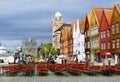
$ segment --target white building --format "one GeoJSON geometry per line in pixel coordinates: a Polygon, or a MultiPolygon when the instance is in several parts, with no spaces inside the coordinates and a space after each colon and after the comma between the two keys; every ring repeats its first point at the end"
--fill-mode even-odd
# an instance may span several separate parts
{"type": "Polygon", "coordinates": [[[0,54],[4,54],[7,53],[7,49],[5,45],[1,45],[1,42],[0,44],[0,54]]]}
{"type": "Polygon", "coordinates": [[[77,23],[78,24],[74,25],[73,34],[73,55],[77,55],[78,61],[78,62],[82,62],[85,61],[85,53],[84,40],[84,33],[83,35],[84,29],[84,25],[85,21],[83,19],[79,19],[78,18],[77,23]]]}

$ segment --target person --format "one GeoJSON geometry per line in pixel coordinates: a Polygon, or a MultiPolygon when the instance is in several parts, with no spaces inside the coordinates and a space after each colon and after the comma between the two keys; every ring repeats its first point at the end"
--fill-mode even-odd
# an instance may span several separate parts
{"type": "Polygon", "coordinates": [[[16,64],[17,62],[17,65],[19,61],[18,57],[15,61],[16,64]]]}
{"type": "Polygon", "coordinates": [[[76,55],[76,60],[75,60],[77,64],[78,62],[78,57],[76,55]]]}

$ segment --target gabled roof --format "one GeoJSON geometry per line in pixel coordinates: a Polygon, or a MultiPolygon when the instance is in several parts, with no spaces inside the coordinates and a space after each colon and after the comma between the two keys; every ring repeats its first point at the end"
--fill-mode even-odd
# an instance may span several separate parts
{"type": "Polygon", "coordinates": [[[88,27],[90,26],[90,18],[91,14],[86,14],[85,25],[84,34],[85,32],[85,30],[88,29],[90,29],[86,27],[87,22],[89,26],[88,27]]]}
{"type": "Polygon", "coordinates": [[[103,11],[105,15],[109,25],[111,24],[111,21],[113,10],[112,8],[108,9],[104,9],[104,11],[103,11]]]}
{"type": "Polygon", "coordinates": [[[115,16],[114,13],[115,15],[115,10],[119,11],[117,12],[120,13],[120,4],[114,4],[113,13],[112,14],[111,25],[113,21],[115,16]]]}
{"type": "Polygon", "coordinates": [[[115,4],[114,7],[116,7],[116,8],[120,14],[120,4],[115,4]]]}
{"type": "Polygon", "coordinates": [[[83,34],[84,33],[85,25],[85,19],[78,19],[79,21],[80,32],[83,34]]]}
{"type": "Polygon", "coordinates": [[[98,21],[98,24],[100,24],[101,16],[102,16],[102,12],[104,8],[93,8],[93,12],[95,15],[98,21]]]}
{"type": "Polygon", "coordinates": [[[120,4],[116,4],[116,7],[118,8],[119,14],[120,12],[120,4]]]}
{"type": "Polygon", "coordinates": [[[90,24],[91,14],[87,14],[87,16],[89,24],[90,24]]]}

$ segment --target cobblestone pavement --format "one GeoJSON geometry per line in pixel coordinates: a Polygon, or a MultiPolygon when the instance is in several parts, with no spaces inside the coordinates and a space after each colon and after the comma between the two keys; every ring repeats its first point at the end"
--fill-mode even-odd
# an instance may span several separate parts
{"type": "Polygon", "coordinates": [[[49,70],[48,73],[49,74],[44,74],[40,75],[36,74],[38,75],[33,75],[32,77],[28,75],[28,76],[23,75],[23,73],[20,73],[16,76],[17,75],[13,76],[5,76],[1,75],[0,78],[0,82],[120,82],[120,75],[105,76],[101,75],[102,74],[97,74],[97,76],[88,75],[83,73],[81,74],[83,75],[76,74],[72,74],[64,72],[62,73],[54,73],[54,72],[49,70]]]}
{"type": "Polygon", "coordinates": [[[106,76],[102,77],[104,76],[99,77],[93,76],[95,77],[91,76],[87,76],[73,77],[59,77],[53,76],[45,77],[47,76],[43,77],[45,76],[40,77],[42,76],[37,77],[39,76],[27,77],[21,77],[18,76],[14,77],[0,77],[0,82],[120,82],[120,76],[110,77],[104,77],[106,76]]]}

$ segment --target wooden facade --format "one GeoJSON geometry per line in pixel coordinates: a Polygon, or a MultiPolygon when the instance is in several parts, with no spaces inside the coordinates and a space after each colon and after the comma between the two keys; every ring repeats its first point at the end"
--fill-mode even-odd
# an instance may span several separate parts
{"type": "Polygon", "coordinates": [[[72,44],[72,37],[71,28],[71,24],[64,24],[59,28],[63,28],[61,29],[60,40],[60,54],[62,54],[66,56],[70,54],[71,54],[72,50],[71,46],[72,44]]]}
{"type": "Polygon", "coordinates": [[[100,62],[101,62],[105,61],[103,60],[108,58],[111,57],[111,41],[110,43],[111,38],[110,34],[111,30],[110,27],[111,23],[110,25],[111,22],[112,12],[113,9],[104,9],[102,15],[100,25],[99,31],[100,35],[100,62]]]}
{"type": "Polygon", "coordinates": [[[111,21],[111,25],[112,33],[111,31],[112,40],[111,38],[112,48],[112,55],[115,60],[116,65],[117,64],[120,64],[120,4],[115,4],[114,7],[111,21]]]}
{"type": "Polygon", "coordinates": [[[86,59],[86,63],[87,65],[90,59],[90,32],[89,34],[90,28],[89,29],[90,25],[90,14],[88,14],[86,15],[85,26],[84,32],[85,38],[85,49],[86,59]]]}
{"type": "Polygon", "coordinates": [[[100,21],[103,9],[104,8],[93,8],[91,14],[91,19],[90,32],[90,46],[91,44],[90,49],[91,47],[90,51],[91,49],[90,53],[91,51],[91,55],[90,58],[91,56],[91,61],[95,61],[99,62],[100,60],[100,41],[99,37],[100,35],[98,31],[100,25],[100,21]]]}

